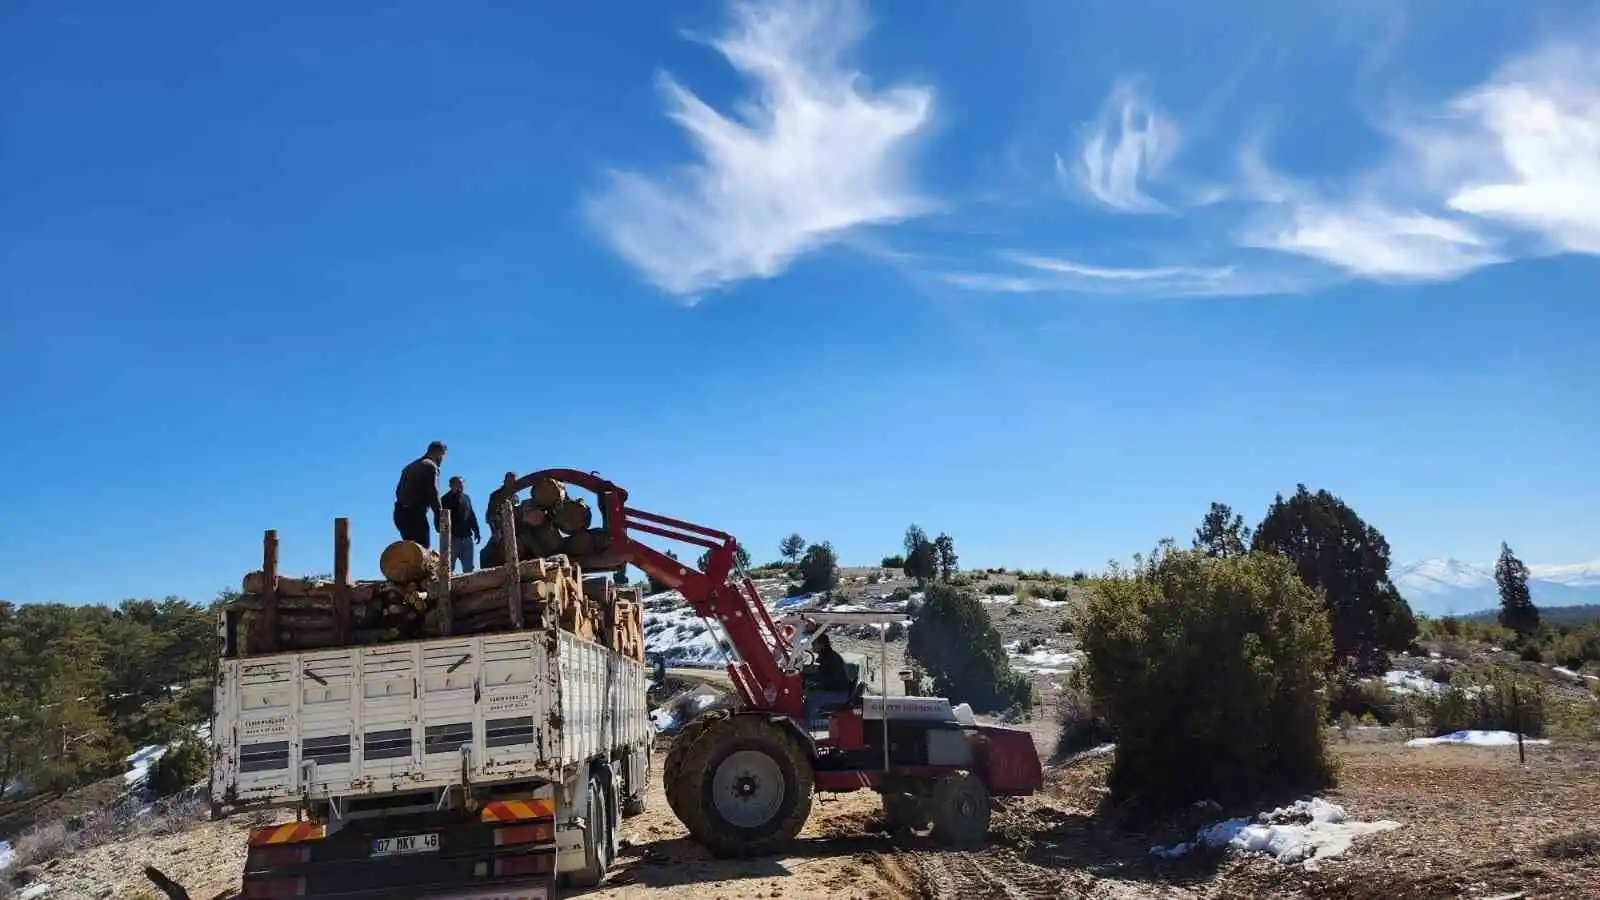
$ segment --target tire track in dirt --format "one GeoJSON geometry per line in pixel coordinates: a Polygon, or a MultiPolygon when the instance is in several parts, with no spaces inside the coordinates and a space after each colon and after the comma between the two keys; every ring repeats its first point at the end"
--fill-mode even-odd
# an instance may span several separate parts
{"type": "Polygon", "coordinates": [[[914,896],[920,900],[968,900],[975,897],[1015,900],[1057,900],[1081,895],[1062,874],[1023,861],[1007,848],[994,848],[978,852],[913,850],[902,854],[905,858],[899,865],[910,867],[909,880],[914,896]]]}

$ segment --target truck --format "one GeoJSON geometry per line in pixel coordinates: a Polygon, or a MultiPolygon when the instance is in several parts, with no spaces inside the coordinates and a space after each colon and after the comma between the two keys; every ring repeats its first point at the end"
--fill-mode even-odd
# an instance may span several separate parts
{"type": "MultiPolygon", "coordinates": [[[[647,709],[647,669],[642,660],[547,622],[509,631],[280,652],[255,652],[240,637],[240,609],[224,609],[212,731],[214,758],[211,788],[213,818],[253,812],[262,822],[250,829],[242,880],[242,898],[331,897],[458,897],[476,900],[545,900],[562,883],[578,887],[599,884],[615,857],[619,821],[645,810],[653,732],[647,709]]],[[[340,519],[335,528],[335,583],[347,582],[348,522],[340,519]]],[[[276,578],[275,534],[268,532],[261,573],[276,578]]],[[[510,568],[517,568],[514,528],[505,530],[510,568]]]]}

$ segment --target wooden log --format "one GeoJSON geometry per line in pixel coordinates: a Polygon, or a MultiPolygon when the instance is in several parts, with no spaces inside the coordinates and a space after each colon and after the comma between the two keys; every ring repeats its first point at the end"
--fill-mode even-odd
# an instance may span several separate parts
{"type": "Polygon", "coordinates": [[[267,642],[264,648],[264,652],[272,652],[275,647],[278,628],[277,622],[279,613],[277,589],[279,553],[278,536],[276,530],[270,529],[264,532],[262,575],[263,588],[262,597],[263,601],[264,621],[261,631],[267,642]]]}
{"type": "Polygon", "coordinates": [[[565,539],[563,550],[574,557],[584,557],[592,555],[595,550],[593,539],[590,531],[580,531],[565,539]]]}
{"type": "Polygon", "coordinates": [[[379,567],[381,572],[388,581],[398,584],[407,584],[430,581],[434,578],[438,559],[432,551],[415,542],[399,540],[386,547],[380,556],[379,567]]]}
{"type": "Polygon", "coordinates": [[[552,519],[562,533],[569,536],[589,530],[592,520],[592,513],[586,501],[581,498],[570,498],[563,501],[552,510],[552,519]]]}
{"type": "Polygon", "coordinates": [[[338,636],[341,642],[347,640],[352,618],[351,608],[353,591],[349,579],[350,548],[349,517],[336,517],[334,521],[334,615],[336,620],[338,636]]]}
{"type": "Polygon", "coordinates": [[[545,523],[549,518],[549,512],[544,508],[538,505],[532,500],[526,500],[517,505],[517,517],[519,522],[530,527],[536,527],[545,523]]]}
{"type": "Polygon", "coordinates": [[[566,492],[564,484],[550,477],[541,477],[533,482],[530,488],[530,495],[536,504],[547,509],[551,509],[559,505],[566,497],[566,492]]]}
{"type": "Polygon", "coordinates": [[[502,567],[505,580],[506,599],[511,621],[516,628],[522,628],[524,621],[521,594],[520,562],[516,538],[513,508],[508,504],[502,507],[501,529],[503,534],[505,562],[502,567]]]}
{"type": "Polygon", "coordinates": [[[548,522],[535,528],[531,531],[533,548],[538,555],[545,556],[556,554],[562,551],[564,543],[564,538],[558,528],[553,524],[548,522]]]}
{"type": "Polygon", "coordinates": [[[438,516],[440,544],[443,555],[443,564],[436,573],[430,598],[441,613],[442,636],[449,636],[452,618],[450,609],[452,573],[454,569],[453,528],[451,512],[447,509],[441,509],[438,516]]]}

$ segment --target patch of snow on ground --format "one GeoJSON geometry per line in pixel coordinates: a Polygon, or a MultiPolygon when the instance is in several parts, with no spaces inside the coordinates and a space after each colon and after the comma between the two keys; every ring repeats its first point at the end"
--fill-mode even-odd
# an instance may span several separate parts
{"type": "Polygon", "coordinates": [[[7,841],[0,841],[0,871],[9,868],[15,861],[16,856],[13,846],[7,841]]]}
{"type": "Polygon", "coordinates": [[[1180,857],[1201,846],[1224,848],[1240,852],[1267,854],[1282,863],[1302,863],[1306,869],[1316,869],[1320,861],[1343,854],[1358,836],[1379,833],[1398,828],[1400,823],[1388,820],[1367,823],[1348,820],[1345,808],[1320,798],[1311,798],[1250,818],[1229,819],[1201,828],[1193,840],[1166,847],[1158,845],[1150,847],[1150,854],[1169,859],[1180,857]]]}
{"type": "Polygon", "coordinates": [[[1418,672],[1406,670],[1392,670],[1384,673],[1383,680],[1386,688],[1391,692],[1399,694],[1436,695],[1441,691],[1443,686],[1418,672]]]}
{"type": "Polygon", "coordinates": [[[1082,654],[1077,651],[1065,651],[1053,650],[1047,647],[1037,648],[1025,654],[1019,652],[1021,643],[1013,640],[1006,648],[1013,669],[1041,674],[1061,674],[1068,671],[1081,660],[1082,654]]]}
{"type": "Polygon", "coordinates": [[[719,698],[714,694],[706,694],[702,693],[680,698],[663,705],[652,711],[649,716],[658,731],[664,733],[674,731],[686,722],[692,720],[701,712],[711,707],[719,698]]]}
{"type": "Polygon", "coordinates": [[[54,894],[54,888],[47,882],[35,882],[10,895],[11,900],[41,900],[54,894]]]}
{"type": "MultiPolygon", "coordinates": [[[[1424,747],[1448,744],[1483,747],[1501,747],[1515,745],[1517,741],[1517,734],[1507,731],[1464,730],[1436,737],[1418,738],[1406,741],[1406,747],[1424,747]]],[[[1534,739],[1523,737],[1524,745],[1550,745],[1549,739],[1534,739]]]]}
{"type": "Polygon", "coordinates": [[[1553,666],[1552,669],[1555,673],[1577,680],[1581,680],[1600,681],[1600,676],[1589,675],[1578,672],[1562,666],[1553,666]]]}

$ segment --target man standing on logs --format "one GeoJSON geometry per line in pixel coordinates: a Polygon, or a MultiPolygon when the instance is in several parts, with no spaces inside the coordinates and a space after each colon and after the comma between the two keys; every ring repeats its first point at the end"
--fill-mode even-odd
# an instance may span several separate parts
{"type": "Polygon", "coordinates": [[[464,480],[459,476],[452,476],[449,481],[449,490],[441,500],[442,508],[449,512],[452,528],[452,542],[450,568],[453,572],[457,560],[461,563],[463,572],[470,573],[474,571],[474,547],[481,539],[480,524],[469,495],[464,492],[464,480]]]}
{"type": "MultiPolygon", "coordinates": [[[[426,515],[431,508],[434,516],[434,529],[440,526],[441,500],[438,488],[439,471],[447,449],[443,442],[433,441],[429,445],[425,454],[407,465],[402,471],[396,490],[394,513],[394,523],[402,540],[412,541],[426,548],[431,548],[431,535],[426,515]]],[[[448,553],[450,548],[442,548],[448,553]]]]}

